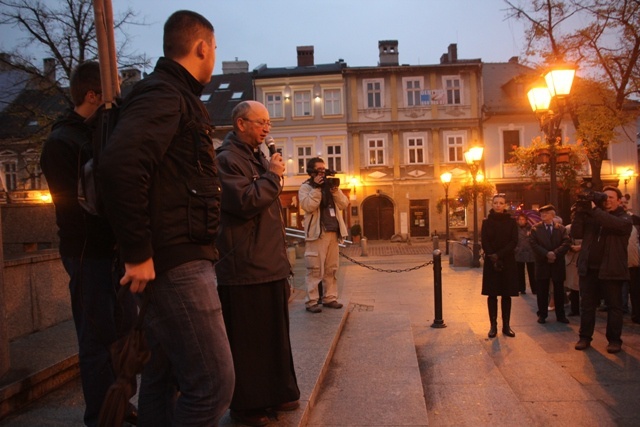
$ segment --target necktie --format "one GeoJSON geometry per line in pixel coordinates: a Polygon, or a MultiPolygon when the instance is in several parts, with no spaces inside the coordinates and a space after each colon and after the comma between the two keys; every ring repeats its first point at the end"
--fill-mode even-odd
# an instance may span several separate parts
{"type": "Polygon", "coordinates": [[[547,227],[547,231],[550,236],[552,235],[553,225],[549,224],[547,224],[546,227],[547,227]]]}

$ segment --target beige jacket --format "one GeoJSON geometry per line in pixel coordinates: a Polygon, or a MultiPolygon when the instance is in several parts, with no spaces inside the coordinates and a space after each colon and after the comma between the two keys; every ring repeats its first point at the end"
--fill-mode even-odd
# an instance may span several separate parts
{"type": "MultiPolygon", "coordinates": [[[[298,198],[300,203],[300,207],[305,211],[305,215],[303,223],[305,234],[305,240],[310,241],[317,240],[321,234],[320,213],[320,207],[322,196],[321,188],[315,188],[307,181],[299,188],[298,198]]],[[[340,241],[344,240],[348,235],[347,228],[344,222],[342,211],[349,206],[349,201],[346,195],[340,190],[332,193],[335,205],[338,210],[336,214],[338,220],[340,231],[340,241]]]]}

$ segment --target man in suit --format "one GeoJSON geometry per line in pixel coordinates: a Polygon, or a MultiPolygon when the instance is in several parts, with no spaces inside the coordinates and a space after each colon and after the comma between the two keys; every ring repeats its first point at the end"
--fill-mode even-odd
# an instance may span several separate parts
{"type": "Polygon", "coordinates": [[[564,310],[564,281],[566,277],[566,273],[564,256],[569,249],[571,241],[563,225],[553,222],[557,211],[553,205],[546,205],[539,209],[542,221],[533,227],[530,236],[530,241],[535,257],[535,273],[537,289],[538,323],[544,324],[548,315],[549,293],[549,283],[553,281],[553,289],[557,322],[569,323],[564,310]]]}

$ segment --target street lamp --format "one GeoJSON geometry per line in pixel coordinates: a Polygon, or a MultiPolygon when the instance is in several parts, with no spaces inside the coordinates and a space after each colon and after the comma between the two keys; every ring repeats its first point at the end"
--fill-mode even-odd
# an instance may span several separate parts
{"type": "Polygon", "coordinates": [[[550,186],[550,203],[555,206],[558,207],[557,184],[556,169],[557,163],[556,154],[557,146],[562,144],[560,132],[560,125],[564,111],[564,100],[570,93],[575,72],[575,68],[571,67],[563,66],[554,69],[545,74],[544,78],[546,83],[546,87],[532,87],[527,94],[533,112],[538,116],[540,124],[540,128],[545,135],[549,146],[550,155],[549,164],[550,186]],[[552,99],[555,98],[558,111],[554,112],[550,107],[552,99]]]}
{"type": "Polygon", "coordinates": [[[483,147],[479,146],[474,146],[464,153],[464,157],[471,173],[473,186],[473,217],[474,223],[473,246],[473,252],[472,267],[476,268],[480,266],[479,256],[480,250],[480,246],[478,240],[477,195],[477,189],[476,187],[478,174],[483,153],[483,147]]]}
{"type": "Polygon", "coordinates": [[[446,228],[445,247],[446,251],[446,255],[449,255],[449,210],[448,193],[449,185],[451,181],[452,175],[450,172],[445,172],[440,175],[440,179],[442,183],[445,190],[445,206],[446,228]]]}

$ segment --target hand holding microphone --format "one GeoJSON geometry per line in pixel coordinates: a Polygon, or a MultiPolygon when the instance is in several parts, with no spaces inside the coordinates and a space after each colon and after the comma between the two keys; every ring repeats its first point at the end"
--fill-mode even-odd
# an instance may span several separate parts
{"type": "Polygon", "coordinates": [[[269,151],[270,157],[269,170],[280,177],[284,176],[285,169],[285,165],[281,155],[276,149],[274,138],[268,135],[265,139],[265,143],[269,151]]]}

